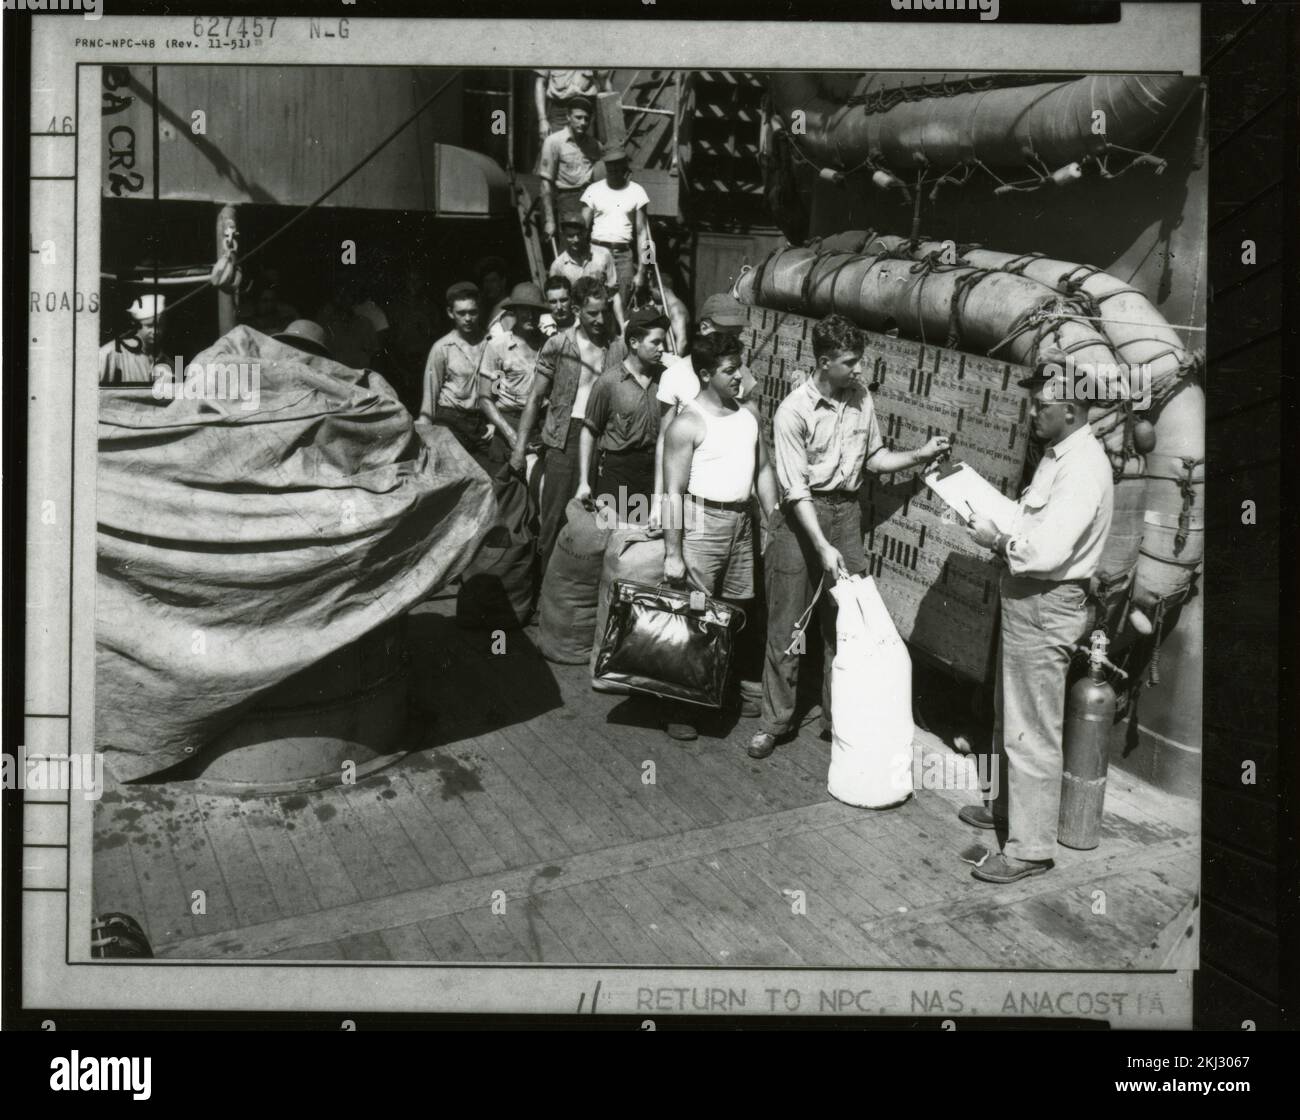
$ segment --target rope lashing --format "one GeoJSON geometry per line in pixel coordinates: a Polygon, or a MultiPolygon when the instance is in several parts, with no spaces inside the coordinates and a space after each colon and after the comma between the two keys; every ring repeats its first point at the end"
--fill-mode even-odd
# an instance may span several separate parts
{"type": "Polygon", "coordinates": [[[806,609],[797,621],[792,630],[791,642],[786,648],[784,652],[787,656],[801,652],[796,647],[805,644],[802,640],[814,609],[822,593],[825,583],[824,573],[819,582],[813,598],[806,609]]]}
{"type": "Polygon", "coordinates": [[[998,270],[1009,274],[1023,276],[1025,268],[1036,260],[1044,258],[1044,254],[1037,252],[1030,252],[1022,255],[1002,265],[998,270]]]}
{"type": "Polygon", "coordinates": [[[991,273],[989,269],[974,269],[958,277],[955,282],[949,310],[948,338],[945,345],[950,349],[960,349],[962,339],[960,326],[961,314],[969,297],[970,291],[991,273]]]}

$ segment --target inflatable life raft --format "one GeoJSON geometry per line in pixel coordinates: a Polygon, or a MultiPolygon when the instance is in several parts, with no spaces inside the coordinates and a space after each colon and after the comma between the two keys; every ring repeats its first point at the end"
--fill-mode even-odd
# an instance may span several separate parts
{"type": "Polygon", "coordinates": [[[1141,145],[1162,133],[1198,91],[1199,79],[1173,75],[1095,75],[1031,79],[983,75],[920,75],[916,82],[899,82],[898,77],[866,74],[858,76],[775,73],[768,77],[772,112],[799,153],[811,162],[842,172],[874,167],[902,172],[928,166],[941,170],[981,164],[999,167],[1030,166],[1038,175],[1091,159],[1101,160],[1113,151],[1141,154],[1141,145]]]}
{"type": "Polygon", "coordinates": [[[814,247],[777,250],[737,281],[736,294],[743,302],[816,318],[837,311],[870,330],[895,329],[910,338],[1030,365],[1047,345],[1066,351],[1080,368],[1116,367],[1127,377],[1141,364],[1149,378],[1150,406],[1146,419],[1123,399],[1094,403],[1089,419],[1111,458],[1116,482],[1115,514],[1100,571],[1101,594],[1116,622],[1125,603],[1131,604],[1130,622],[1140,634],[1158,628],[1164,611],[1187,596],[1203,557],[1205,395],[1194,374],[1200,363],[1145,295],[1096,268],[1029,254],[1015,255],[953,244],[863,233],[838,235],[837,245],[861,245],[862,252],[814,247]]]}

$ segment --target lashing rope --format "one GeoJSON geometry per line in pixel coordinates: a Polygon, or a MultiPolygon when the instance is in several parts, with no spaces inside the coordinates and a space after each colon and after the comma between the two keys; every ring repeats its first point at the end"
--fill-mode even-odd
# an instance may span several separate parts
{"type": "Polygon", "coordinates": [[[812,599],[807,608],[800,617],[793,628],[791,641],[784,652],[787,656],[795,654],[796,648],[800,644],[825,584],[825,575],[823,574],[812,599]]]}
{"type": "Polygon", "coordinates": [[[990,274],[988,269],[973,269],[956,279],[949,309],[949,330],[946,346],[950,349],[960,349],[962,340],[960,319],[971,290],[990,274]]]}

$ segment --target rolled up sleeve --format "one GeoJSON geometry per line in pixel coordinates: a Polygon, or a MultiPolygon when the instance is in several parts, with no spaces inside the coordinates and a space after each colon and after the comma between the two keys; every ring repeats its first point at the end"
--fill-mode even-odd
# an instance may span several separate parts
{"type": "Polygon", "coordinates": [[[445,367],[446,363],[445,348],[436,342],[429,353],[426,363],[424,378],[424,390],[420,415],[432,421],[437,409],[437,402],[442,383],[445,379],[445,367]]]}
{"type": "Polygon", "coordinates": [[[598,436],[604,432],[608,422],[610,410],[610,392],[608,382],[603,377],[591,386],[584,421],[585,426],[598,436]]]}
{"type": "Polygon", "coordinates": [[[539,160],[539,177],[553,182],[557,177],[559,164],[559,146],[555,140],[559,133],[551,133],[543,142],[539,160]]]}
{"type": "Polygon", "coordinates": [[[544,343],[537,360],[535,369],[536,377],[545,378],[548,383],[553,383],[555,378],[558,358],[563,351],[564,345],[564,337],[558,333],[553,335],[544,343]]]}
{"type": "Polygon", "coordinates": [[[868,420],[867,431],[867,448],[864,462],[869,462],[878,451],[887,448],[880,427],[874,405],[868,396],[866,404],[868,420]]]}
{"type": "Polygon", "coordinates": [[[809,467],[806,444],[806,420],[793,409],[779,409],[773,419],[773,442],[776,475],[782,499],[786,503],[805,499],[811,496],[809,481],[809,467]]]}

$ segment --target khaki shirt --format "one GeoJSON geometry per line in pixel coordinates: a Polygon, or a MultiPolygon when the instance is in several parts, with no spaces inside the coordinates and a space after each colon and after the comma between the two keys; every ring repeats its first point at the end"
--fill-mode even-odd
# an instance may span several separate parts
{"type": "Polygon", "coordinates": [[[527,341],[512,332],[490,342],[486,350],[480,376],[480,385],[488,390],[480,395],[491,395],[501,408],[515,411],[522,410],[528,399],[534,379],[538,352],[527,341]]]}
{"type": "Polygon", "coordinates": [[[454,330],[435,341],[431,349],[425,365],[423,402],[420,415],[432,420],[437,410],[450,408],[465,411],[477,411],[478,375],[487,343],[485,338],[476,344],[469,344],[454,330]]]}
{"type": "Polygon", "coordinates": [[[773,420],[773,444],[776,474],[783,501],[801,500],[819,492],[839,491],[856,492],[862,485],[867,461],[885,446],[869,391],[859,383],[851,383],[839,402],[823,396],[810,375],[779,404],[773,420]]]}
{"type": "Polygon", "coordinates": [[[589,258],[583,263],[577,262],[566,250],[558,255],[550,266],[549,276],[565,276],[572,286],[585,276],[602,280],[607,290],[615,290],[618,286],[617,269],[611,252],[601,246],[591,245],[589,258]]]}
{"type": "Polygon", "coordinates": [[[545,94],[548,99],[566,101],[575,96],[586,96],[594,100],[599,91],[599,77],[607,72],[590,69],[539,69],[535,72],[546,81],[545,94]]]}
{"type": "Polygon", "coordinates": [[[1056,445],[1047,449],[1037,466],[1031,483],[1021,498],[1019,519],[1006,549],[1007,567],[1013,575],[1056,581],[1090,579],[1097,570],[1110,527],[1113,509],[1113,476],[1109,459],[1087,423],[1056,445]]]}
{"type": "Polygon", "coordinates": [[[576,190],[591,185],[595,164],[601,160],[601,146],[590,134],[580,139],[574,136],[567,126],[546,137],[542,145],[539,163],[540,178],[552,181],[558,190],[576,190]]]}

